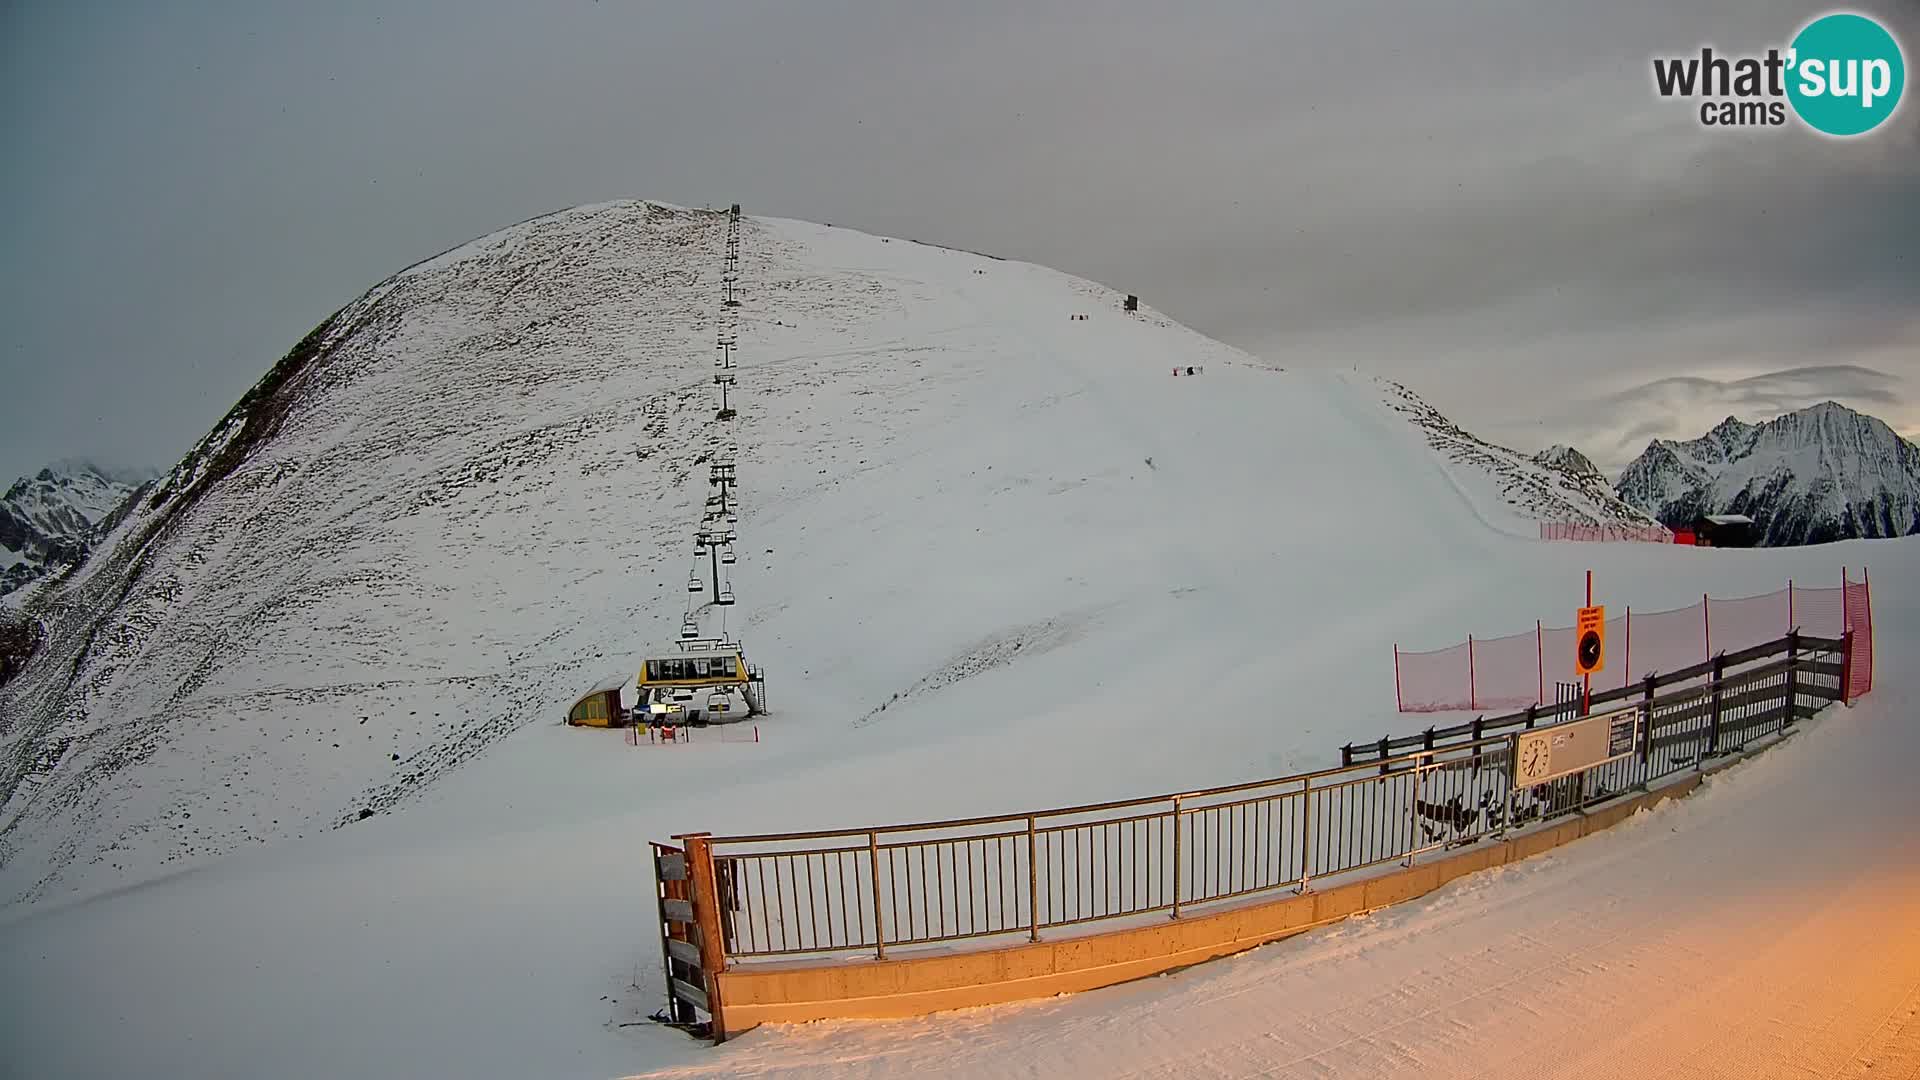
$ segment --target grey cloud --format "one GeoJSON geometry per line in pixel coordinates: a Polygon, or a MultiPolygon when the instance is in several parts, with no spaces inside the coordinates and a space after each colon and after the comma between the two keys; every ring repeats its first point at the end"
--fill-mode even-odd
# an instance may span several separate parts
{"type": "MultiPolygon", "coordinates": [[[[391,271],[472,236],[568,204],[634,196],[819,220],[1042,262],[1132,291],[1193,326],[1292,366],[1357,363],[1404,380],[1469,427],[1531,441],[1564,409],[1678,373],[1724,382],[1818,364],[1855,364],[1920,379],[1913,239],[1920,234],[1920,105],[1903,105],[1895,130],[1845,144],[1794,131],[1725,136],[1701,131],[1687,105],[1654,99],[1647,60],[1657,53],[1766,48],[1812,13],[1801,3],[1463,1],[1442,7],[1367,0],[1302,8],[1261,2],[908,5],[841,0],[648,6],[566,1],[534,6],[430,0],[419,5],[127,6],[112,12],[10,7],[0,43],[0,126],[16,155],[0,189],[21,220],[0,255],[0,474],[73,453],[156,462],[178,453],[315,321],[391,271]]],[[[1907,42],[1920,42],[1920,5],[1886,7],[1907,42]]]]}

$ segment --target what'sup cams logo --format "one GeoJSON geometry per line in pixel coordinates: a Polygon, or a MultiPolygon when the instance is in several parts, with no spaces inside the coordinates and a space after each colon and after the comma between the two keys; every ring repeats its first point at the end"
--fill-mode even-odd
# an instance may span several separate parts
{"type": "Polygon", "coordinates": [[[1705,46],[1697,56],[1657,57],[1652,61],[1655,90],[1662,98],[1700,99],[1699,118],[1703,126],[1742,128],[1785,126],[1790,111],[1809,127],[1828,136],[1847,137],[1865,134],[1881,126],[1898,108],[1906,82],[1904,56],[1893,34],[1873,18],[1850,12],[1824,14],[1803,26],[1785,49],[1771,48],[1762,56],[1724,56],[1705,46]]]}

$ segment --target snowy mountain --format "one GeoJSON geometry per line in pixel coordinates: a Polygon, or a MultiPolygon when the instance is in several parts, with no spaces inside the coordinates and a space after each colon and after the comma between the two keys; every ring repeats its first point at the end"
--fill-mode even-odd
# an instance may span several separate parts
{"type": "Polygon", "coordinates": [[[1898,436],[1883,421],[1827,401],[1756,425],[1729,417],[1701,438],[1683,442],[1656,440],[1623,472],[1616,488],[1621,498],[1672,525],[1685,524],[1701,513],[1738,513],[1753,518],[1766,545],[1777,546],[1920,534],[1920,447],[1898,436]]]}
{"type": "Polygon", "coordinates": [[[1562,445],[1556,445],[1533,455],[1532,460],[1539,464],[1564,471],[1577,477],[1601,477],[1604,481],[1604,475],[1586,456],[1576,449],[1562,445]]]}
{"type": "MultiPolygon", "coordinates": [[[[1395,711],[1393,644],[1424,648],[1571,618],[1586,569],[1606,602],[1646,610],[1836,578],[1849,553],[1804,549],[1709,561],[1675,545],[1538,543],[1535,517],[1617,512],[1569,475],[1460,432],[1402,387],[1347,372],[1260,363],[1089,282],[1027,264],[788,220],[743,219],[737,309],[720,306],[728,214],[622,201],[520,223],[400,272],[327,319],[274,366],[193,452],[131,505],[75,571],[31,595],[39,652],[0,695],[0,964],[19,990],[0,1015],[0,1042],[22,1075],[613,1076],[709,1053],[646,1019],[662,1002],[659,935],[633,915],[655,893],[644,842],[699,828],[724,833],[955,818],[1185,790],[1328,766],[1342,743],[1409,727],[1395,711]],[[758,742],[651,745],[559,722],[579,693],[671,646],[689,607],[705,631],[737,633],[769,682],[758,742]],[[686,587],[713,454],[738,445],[736,607],[708,607],[686,587]],[[720,335],[738,337],[734,420],[716,420],[713,379],[720,335]]],[[[1873,554],[1876,580],[1914,572],[1903,546],[1873,554]]]]}
{"type": "MultiPolygon", "coordinates": [[[[0,885],[11,898],[113,883],[354,821],[398,805],[517,730],[554,719],[582,688],[674,641],[690,600],[685,581],[709,463],[724,440],[741,446],[741,559],[727,573],[738,607],[692,609],[708,630],[744,633],[782,715],[873,729],[1007,669],[1073,647],[1166,570],[1138,565],[1165,556],[1176,570],[1160,596],[1218,595],[1238,611],[1274,536],[1336,535],[1379,514],[1390,532],[1432,491],[1473,508],[1456,531],[1416,526],[1468,556],[1486,526],[1530,538],[1532,516],[1618,515],[1564,475],[1461,433],[1404,388],[1360,377],[1275,370],[1146,310],[1127,314],[1113,290],[1023,263],[799,223],[746,219],[740,309],[718,303],[725,214],[637,202],[574,209],[513,227],[402,271],[328,319],[284,357],[186,458],[142,496],[85,563],[35,608],[44,641],[31,665],[0,691],[0,729],[12,737],[1,784],[0,885]],[[1284,522],[1192,556],[1190,531],[1210,521],[1244,528],[1246,493],[1269,492],[1284,522]],[[712,377],[720,333],[739,336],[738,420],[715,420],[712,377]],[[877,550],[899,550],[946,571],[868,568],[877,550]],[[1417,493],[1354,509],[1350,493],[1408,487],[1417,493]],[[21,786],[50,753],[62,762],[47,784],[21,786]],[[1343,509],[1309,526],[1298,508],[1343,509]],[[1205,373],[1174,380],[1173,363],[1205,373]]],[[[1319,585],[1282,577],[1267,584],[1297,609],[1319,585]]],[[[1083,703],[1069,682],[1049,691],[1062,708],[1083,703]]],[[[1176,624],[1206,609],[1186,601],[1176,624]]]]}
{"type": "Polygon", "coordinates": [[[82,559],[97,531],[134,491],[157,475],[151,471],[106,468],[84,461],[64,461],[42,469],[37,475],[17,480],[0,499],[0,594],[11,592],[47,574],[61,571],[82,559]]]}
{"type": "Polygon", "coordinates": [[[1577,450],[1557,446],[1532,457],[1479,439],[1459,427],[1403,385],[1382,379],[1390,406],[1402,414],[1424,434],[1433,451],[1458,466],[1478,484],[1492,483],[1494,491],[1479,495],[1463,490],[1491,521],[1499,513],[1487,504],[1512,511],[1515,519],[1504,527],[1519,535],[1536,535],[1524,524],[1543,521],[1582,524],[1652,525],[1650,517],[1615,496],[1604,476],[1577,450]]]}

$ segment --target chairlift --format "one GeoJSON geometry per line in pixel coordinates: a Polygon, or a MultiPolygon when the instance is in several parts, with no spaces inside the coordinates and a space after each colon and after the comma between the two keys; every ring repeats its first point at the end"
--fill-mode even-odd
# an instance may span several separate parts
{"type": "Polygon", "coordinates": [[[735,602],[735,598],[730,588],[721,591],[715,601],[716,604],[723,606],[732,606],[735,602]]]}
{"type": "Polygon", "coordinates": [[[690,593],[697,593],[703,590],[703,584],[697,573],[690,575],[688,587],[690,593]]]}
{"type": "Polygon", "coordinates": [[[696,623],[690,619],[682,624],[680,635],[683,640],[691,640],[699,637],[699,629],[696,623]]]}
{"type": "Polygon", "coordinates": [[[736,563],[736,555],[734,549],[730,546],[722,549],[720,557],[721,563],[730,565],[736,563]]]}
{"type": "Polygon", "coordinates": [[[709,713],[719,714],[728,712],[730,707],[730,701],[727,695],[715,693],[709,696],[706,703],[706,708],[709,713]]]}

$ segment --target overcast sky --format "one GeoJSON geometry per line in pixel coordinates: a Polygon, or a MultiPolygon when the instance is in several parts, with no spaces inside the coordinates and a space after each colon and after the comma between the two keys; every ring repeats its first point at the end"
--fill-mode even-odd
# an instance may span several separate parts
{"type": "MultiPolygon", "coordinates": [[[[1821,7],[1764,0],[1503,0],[1190,3],[618,3],[34,3],[0,0],[0,105],[10,232],[0,250],[0,474],[17,475],[68,455],[169,466],[295,341],[336,308],[399,268],[470,238],[565,205],[633,196],[823,221],[1033,260],[1128,290],[1193,327],[1291,366],[1355,365],[1403,380],[1471,430],[1525,449],[1571,440],[1614,469],[1654,435],[1696,435],[1730,412],[1755,420],[1829,395],[1920,433],[1920,106],[1909,98],[1888,129],[1845,143],[1794,129],[1703,131],[1692,106],[1653,97],[1649,57],[1780,45],[1821,7]]],[[[1920,1],[1878,0],[1860,8],[1894,25],[1915,60],[1920,1]]]]}

